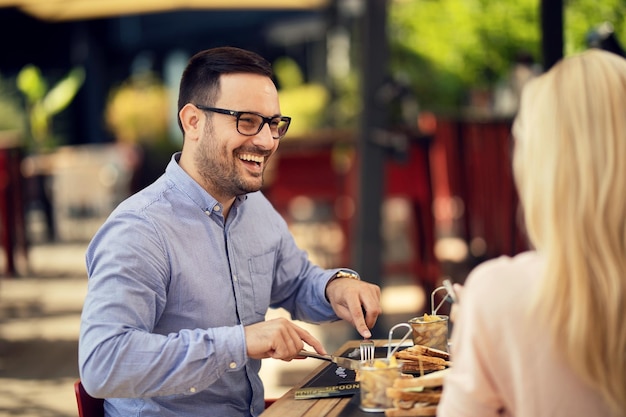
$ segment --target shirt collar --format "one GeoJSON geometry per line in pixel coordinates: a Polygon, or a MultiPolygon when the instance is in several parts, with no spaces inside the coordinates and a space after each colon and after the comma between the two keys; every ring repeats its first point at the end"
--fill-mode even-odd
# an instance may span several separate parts
{"type": "MultiPolygon", "coordinates": [[[[167,179],[173,183],[178,188],[186,194],[198,207],[204,211],[214,211],[215,205],[221,208],[215,211],[221,212],[223,208],[221,204],[185,172],[178,163],[182,152],[175,152],[172,157],[166,168],[165,172],[167,179]]],[[[233,206],[238,207],[247,199],[247,195],[236,196],[233,206]]]]}

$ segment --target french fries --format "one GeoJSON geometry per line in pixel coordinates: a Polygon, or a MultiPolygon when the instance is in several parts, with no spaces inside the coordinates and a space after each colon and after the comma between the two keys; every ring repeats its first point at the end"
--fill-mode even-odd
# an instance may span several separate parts
{"type": "Polygon", "coordinates": [[[360,367],[358,375],[358,379],[360,383],[361,407],[364,411],[382,411],[392,405],[392,399],[386,395],[386,390],[393,384],[396,379],[401,377],[401,368],[393,355],[389,360],[383,359],[375,359],[372,363],[365,367],[360,367]]]}
{"type": "Polygon", "coordinates": [[[448,316],[434,315],[429,315],[425,313],[424,315],[410,319],[409,322],[413,330],[413,341],[415,345],[431,346],[440,349],[446,349],[448,340],[448,316]]]}

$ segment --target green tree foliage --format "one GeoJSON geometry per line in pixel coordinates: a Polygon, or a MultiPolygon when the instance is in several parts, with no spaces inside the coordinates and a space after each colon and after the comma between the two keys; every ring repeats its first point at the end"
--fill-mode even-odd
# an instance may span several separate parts
{"type": "Polygon", "coordinates": [[[595,28],[604,22],[608,22],[612,24],[616,37],[621,41],[623,47],[626,40],[626,25],[624,21],[626,17],[626,2],[623,0],[569,0],[565,2],[564,18],[565,48],[565,54],[570,55],[579,51],[586,49],[586,38],[589,31],[595,28]]]}
{"type": "MultiPolygon", "coordinates": [[[[391,72],[410,80],[422,107],[439,112],[457,112],[466,99],[467,92],[473,88],[490,89],[507,74],[516,57],[521,52],[530,54],[537,62],[541,63],[541,41],[540,0],[390,0],[388,28],[391,51],[391,72]]],[[[564,23],[565,55],[579,52],[587,47],[586,38],[589,31],[606,21],[613,23],[618,39],[626,39],[624,20],[626,4],[623,0],[565,0],[564,5],[564,23]]]]}

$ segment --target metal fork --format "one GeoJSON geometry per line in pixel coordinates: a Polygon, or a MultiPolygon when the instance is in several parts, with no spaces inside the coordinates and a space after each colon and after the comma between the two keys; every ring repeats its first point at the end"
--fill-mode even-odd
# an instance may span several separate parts
{"type": "Polygon", "coordinates": [[[360,357],[361,361],[365,361],[369,363],[373,362],[375,354],[375,343],[371,340],[364,340],[359,344],[360,352],[360,357]]]}

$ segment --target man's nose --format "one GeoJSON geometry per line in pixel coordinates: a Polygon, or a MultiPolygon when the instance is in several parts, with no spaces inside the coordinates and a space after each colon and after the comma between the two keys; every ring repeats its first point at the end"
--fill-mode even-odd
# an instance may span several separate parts
{"type": "Polygon", "coordinates": [[[270,127],[268,123],[264,123],[264,124],[261,130],[258,134],[254,136],[253,141],[254,144],[264,149],[272,149],[276,144],[279,140],[273,138],[272,133],[270,127]]]}

